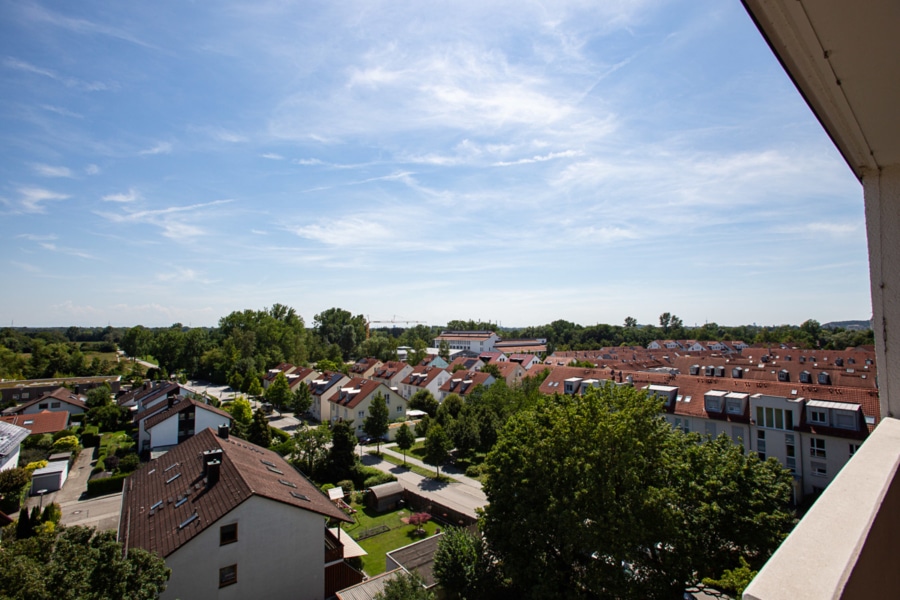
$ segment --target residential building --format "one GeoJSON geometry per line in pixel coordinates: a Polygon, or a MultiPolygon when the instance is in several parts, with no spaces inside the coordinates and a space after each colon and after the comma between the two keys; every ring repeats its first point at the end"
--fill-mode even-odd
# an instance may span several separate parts
{"type": "Polygon", "coordinates": [[[526,375],[526,370],[520,363],[509,361],[505,362],[493,363],[500,375],[506,382],[508,386],[513,386],[520,382],[526,375]]]}
{"type": "Polygon", "coordinates": [[[494,351],[494,346],[500,339],[496,333],[488,331],[456,331],[450,330],[444,331],[434,339],[434,348],[440,348],[442,342],[445,342],[451,350],[466,350],[477,353],[494,351]]]}
{"type": "Polygon", "coordinates": [[[429,391],[436,398],[440,398],[439,389],[450,377],[450,373],[444,369],[431,366],[417,366],[400,383],[400,392],[403,397],[408,399],[418,391],[424,389],[429,391]]]}
{"type": "Polygon", "coordinates": [[[114,395],[120,391],[121,376],[97,376],[95,377],[72,377],[26,380],[0,381],[0,394],[3,404],[27,402],[61,387],[69,386],[77,395],[83,395],[92,388],[106,384],[114,395]]]}
{"type": "Polygon", "coordinates": [[[536,354],[516,353],[509,355],[509,362],[520,364],[526,371],[531,369],[535,365],[541,364],[541,361],[536,354]]]}
{"type": "Polygon", "coordinates": [[[21,442],[30,435],[29,430],[6,422],[0,422],[0,471],[17,468],[19,459],[21,442]]]}
{"type": "Polygon", "coordinates": [[[276,453],[230,436],[226,427],[217,435],[207,428],[135,472],[125,483],[118,536],[126,552],[139,547],[161,555],[172,572],[162,599],[205,598],[320,600],[326,596],[326,580],[332,581],[335,590],[359,582],[363,577],[341,560],[340,540],[326,530],[326,520],[353,522],[310,482],[276,453]],[[338,570],[337,576],[326,577],[326,562],[338,570]]]}
{"type": "Polygon", "coordinates": [[[138,448],[142,451],[151,451],[167,448],[182,443],[199,431],[209,428],[217,428],[221,426],[231,426],[233,419],[229,413],[191,398],[177,397],[172,399],[166,408],[147,416],[139,421],[138,448]]]}
{"type": "Polygon", "coordinates": [[[52,391],[47,392],[32,400],[7,409],[2,412],[6,415],[33,415],[43,411],[58,412],[67,412],[72,415],[80,415],[87,411],[85,403],[86,398],[63,387],[58,387],[52,391]]]}
{"type": "Polygon", "coordinates": [[[392,389],[399,389],[400,384],[413,370],[413,366],[403,362],[397,361],[388,361],[375,369],[370,378],[385,384],[392,389]]]}
{"type": "Polygon", "coordinates": [[[319,377],[310,382],[309,385],[312,396],[312,402],[309,414],[319,421],[323,422],[331,420],[329,399],[341,389],[351,379],[341,373],[333,372],[325,372],[319,377]]]}
{"type": "Polygon", "coordinates": [[[387,406],[390,420],[404,418],[406,414],[406,400],[397,392],[388,388],[385,384],[375,380],[356,377],[341,386],[338,392],[329,398],[329,421],[334,422],[340,420],[353,422],[357,437],[365,436],[363,425],[365,419],[369,414],[369,409],[374,398],[379,394],[384,398],[387,406]]]}
{"type": "Polygon", "coordinates": [[[494,344],[494,349],[508,354],[521,354],[544,355],[547,351],[547,340],[542,338],[536,339],[517,339],[503,340],[499,341],[494,344]]]}
{"type": "Polygon", "coordinates": [[[900,125],[895,112],[900,99],[897,75],[900,70],[900,45],[896,33],[898,3],[886,0],[852,3],[827,0],[816,2],[789,0],[742,0],[749,15],[863,187],[873,318],[877,358],[881,421],[743,593],[747,600],[892,597],[900,595],[900,572],[894,567],[900,524],[896,517],[900,486],[900,420],[900,373],[895,356],[900,345],[900,308],[897,291],[900,280],[900,125]]]}
{"type": "Polygon", "coordinates": [[[118,397],[116,401],[119,406],[138,412],[148,409],[155,405],[159,402],[178,395],[181,389],[178,383],[165,381],[154,382],[146,381],[140,386],[118,397]]]}
{"type": "Polygon", "coordinates": [[[489,373],[481,371],[458,371],[452,375],[439,387],[439,393],[434,396],[442,402],[449,395],[454,393],[464,397],[468,395],[479,386],[488,387],[496,381],[495,377],[489,373]]]}
{"type": "Polygon", "coordinates": [[[54,411],[44,410],[35,414],[25,414],[0,417],[0,421],[23,427],[29,431],[29,435],[40,435],[48,433],[52,434],[64,430],[68,427],[70,415],[67,411],[54,411]]]}
{"type": "Polygon", "coordinates": [[[361,358],[349,367],[349,375],[352,377],[371,378],[376,369],[383,365],[382,361],[375,358],[370,357],[368,358],[361,358]]]}

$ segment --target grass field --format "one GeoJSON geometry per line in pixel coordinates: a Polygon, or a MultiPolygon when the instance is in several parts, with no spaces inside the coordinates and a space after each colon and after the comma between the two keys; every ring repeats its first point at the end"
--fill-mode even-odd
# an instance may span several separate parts
{"type": "MultiPolygon", "coordinates": [[[[363,568],[370,577],[384,572],[386,566],[385,559],[387,552],[397,549],[424,538],[414,533],[414,526],[403,523],[401,519],[410,517],[410,511],[406,509],[380,514],[371,509],[355,503],[352,507],[358,510],[355,516],[357,522],[352,525],[344,525],[343,530],[355,538],[361,535],[367,530],[383,525],[388,527],[389,531],[358,541],[359,544],[368,554],[362,558],[363,568]]],[[[423,526],[428,537],[434,534],[440,525],[430,521],[423,526]]]]}

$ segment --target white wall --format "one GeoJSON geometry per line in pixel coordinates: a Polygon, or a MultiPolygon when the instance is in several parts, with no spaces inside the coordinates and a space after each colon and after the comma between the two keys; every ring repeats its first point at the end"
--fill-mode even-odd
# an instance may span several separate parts
{"type": "Polygon", "coordinates": [[[176,445],[178,442],[178,429],[179,415],[176,413],[169,418],[153,427],[149,432],[149,436],[151,441],[150,448],[157,448],[163,446],[176,445]]]}
{"type": "Polygon", "coordinates": [[[5,457],[0,456],[0,471],[16,468],[18,464],[20,453],[21,446],[17,446],[12,454],[10,454],[5,457]]]}
{"type": "Polygon", "coordinates": [[[253,496],[212,525],[166,559],[167,566],[172,569],[172,574],[161,600],[247,599],[286,600],[322,600],[324,593],[324,518],[320,515],[262,497],[253,496]],[[218,588],[219,568],[237,564],[237,583],[223,588],[218,588]],[[238,522],[238,541],[224,546],[219,545],[220,526],[238,522]]]}

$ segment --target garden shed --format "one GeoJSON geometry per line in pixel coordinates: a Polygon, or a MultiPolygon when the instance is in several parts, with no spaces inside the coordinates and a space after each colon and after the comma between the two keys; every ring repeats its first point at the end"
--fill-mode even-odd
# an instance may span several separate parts
{"type": "Polygon", "coordinates": [[[395,481],[371,487],[367,499],[368,505],[377,511],[382,512],[395,509],[399,506],[403,499],[403,487],[399,482],[395,481]]]}
{"type": "Polygon", "coordinates": [[[39,490],[45,490],[49,493],[60,489],[67,479],[69,466],[68,460],[57,461],[51,462],[45,467],[35,470],[32,477],[31,495],[37,494],[39,490]]]}

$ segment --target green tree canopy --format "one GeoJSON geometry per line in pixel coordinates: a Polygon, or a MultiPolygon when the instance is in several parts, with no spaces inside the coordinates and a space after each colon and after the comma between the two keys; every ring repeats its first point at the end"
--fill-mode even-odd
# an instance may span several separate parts
{"type": "Polygon", "coordinates": [[[252,420],[248,428],[248,441],[257,445],[267,448],[271,445],[272,439],[272,435],[269,426],[267,417],[259,407],[253,414],[252,420]]]}
{"type": "Polygon", "coordinates": [[[293,397],[287,377],[283,372],[279,372],[273,381],[266,390],[265,394],[266,400],[276,406],[282,407],[290,403],[293,397]]]}
{"type": "Polygon", "coordinates": [[[40,528],[36,535],[27,539],[4,540],[2,553],[4,566],[0,571],[0,592],[4,598],[35,600],[56,600],[60,599],[85,600],[112,598],[127,600],[148,600],[157,598],[164,589],[170,573],[162,557],[139,548],[130,548],[125,556],[121,543],[117,543],[114,531],[98,532],[92,528],[73,526],[59,529],[40,528]]]}
{"type": "Polygon", "coordinates": [[[328,445],[332,438],[331,431],[326,423],[313,427],[299,427],[295,432],[293,438],[296,450],[296,462],[299,467],[307,476],[311,478],[322,472],[329,454],[328,445]]]}
{"type": "Polygon", "coordinates": [[[224,409],[231,414],[236,422],[244,426],[249,426],[252,419],[253,412],[249,401],[243,397],[238,397],[232,402],[224,406],[224,409]]]}
{"type": "Polygon", "coordinates": [[[501,597],[502,581],[495,561],[483,537],[479,534],[463,528],[451,527],[445,531],[439,542],[434,558],[434,575],[442,590],[451,598],[471,600],[488,599],[501,597]]]}
{"type": "Polygon", "coordinates": [[[410,573],[402,572],[385,584],[384,590],[375,594],[375,600],[434,600],[434,593],[424,588],[424,582],[421,577],[414,571],[410,573]]]}
{"type": "Polygon", "coordinates": [[[425,444],[425,454],[424,461],[425,463],[436,467],[436,477],[440,477],[440,466],[445,463],[449,456],[449,451],[452,447],[452,443],[444,428],[439,424],[435,423],[428,427],[425,444]]]}
{"type": "Polygon", "coordinates": [[[419,389],[411,396],[408,402],[408,408],[412,410],[420,410],[425,412],[432,418],[436,416],[439,404],[430,391],[426,389],[419,389]]]}
{"type": "Polygon", "coordinates": [[[406,463],[406,452],[415,444],[415,435],[409,426],[404,422],[398,429],[395,440],[398,448],[400,448],[404,456],[404,466],[406,463]]]}
{"type": "Polygon", "coordinates": [[[389,411],[384,396],[378,391],[369,406],[369,414],[364,420],[363,425],[363,429],[367,435],[377,440],[376,452],[380,452],[380,444],[383,436],[387,435],[389,423],[389,411]]]}
{"type": "Polygon", "coordinates": [[[290,405],[296,416],[304,414],[311,408],[313,400],[309,386],[305,383],[302,382],[297,385],[297,388],[293,394],[290,405]]]}
{"type": "Polygon", "coordinates": [[[351,421],[335,422],[332,427],[332,445],[329,452],[327,468],[330,481],[334,482],[346,479],[351,479],[352,472],[356,465],[357,459],[355,452],[357,441],[351,421]]]}
{"type": "Polygon", "coordinates": [[[675,596],[702,577],[738,566],[742,555],[753,565],[762,564],[780,542],[793,521],[788,506],[791,489],[791,476],[774,459],[763,463],[754,453],[749,456],[724,437],[701,445],[699,436],[675,431],[660,416],[661,403],[632,388],[607,385],[579,397],[557,396],[540,401],[534,409],[512,416],[486,462],[487,479],[484,489],[489,501],[482,526],[492,551],[522,597],[549,598],[564,588],[579,597],[655,598],[675,596]]]}

